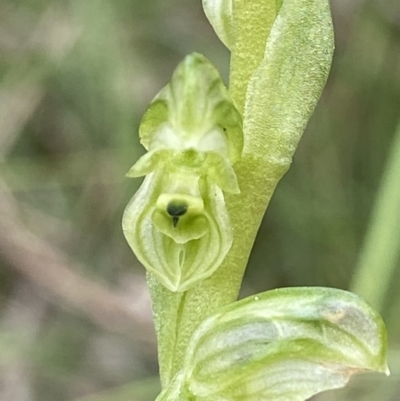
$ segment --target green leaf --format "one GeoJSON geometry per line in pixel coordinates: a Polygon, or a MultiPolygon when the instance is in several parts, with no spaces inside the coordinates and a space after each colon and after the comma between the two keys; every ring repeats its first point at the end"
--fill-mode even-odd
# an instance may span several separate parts
{"type": "Polygon", "coordinates": [[[386,331],[380,316],[356,295],[340,290],[325,288],[287,288],[267,292],[239,301],[221,309],[203,322],[195,332],[189,344],[183,370],[182,387],[196,398],[228,400],[302,401],[319,392],[344,386],[353,374],[370,370],[389,374],[386,362],[386,331]]]}
{"type": "Polygon", "coordinates": [[[279,11],[280,4],[273,0],[254,0],[250,1],[246,0],[233,0],[232,10],[233,12],[234,43],[231,47],[232,54],[231,57],[230,80],[229,90],[238,110],[243,113],[246,92],[249,80],[254,71],[260,64],[264,56],[266,43],[273,24],[279,11]]]}
{"type": "Polygon", "coordinates": [[[310,116],[319,98],[329,72],[333,53],[333,32],[329,6],[329,2],[325,0],[284,0],[267,40],[263,59],[250,78],[247,89],[244,113],[244,129],[247,142],[245,152],[257,153],[254,148],[261,149],[260,143],[262,139],[269,145],[262,154],[263,159],[267,161],[280,172],[279,166],[289,166],[293,155],[310,116]]]}

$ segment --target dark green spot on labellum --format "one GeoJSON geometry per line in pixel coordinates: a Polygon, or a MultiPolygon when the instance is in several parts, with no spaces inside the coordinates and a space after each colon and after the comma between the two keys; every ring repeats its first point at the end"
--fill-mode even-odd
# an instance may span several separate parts
{"type": "Polygon", "coordinates": [[[173,223],[174,227],[176,227],[178,223],[180,217],[187,213],[188,205],[186,202],[180,201],[173,201],[175,200],[168,202],[167,208],[167,212],[172,218],[173,223]]]}

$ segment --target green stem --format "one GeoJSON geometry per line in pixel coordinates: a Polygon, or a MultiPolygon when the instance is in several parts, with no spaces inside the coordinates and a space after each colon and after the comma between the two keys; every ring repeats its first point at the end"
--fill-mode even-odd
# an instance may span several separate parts
{"type": "Polygon", "coordinates": [[[382,178],[381,187],[378,193],[367,234],[357,268],[350,287],[352,291],[362,296],[374,307],[378,310],[382,310],[385,294],[392,278],[400,253],[399,229],[400,225],[400,216],[399,212],[400,204],[400,187],[399,183],[400,163],[400,125],[399,123],[393,142],[387,165],[382,178]],[[379,280],[376,279],[379,274],[379,280]]]}
{"type": "MultiPolygon", "coordinates": [[[[187,343],[196,327],[208,315],[220,307],[236,300],[250,252],[267,204],[271,198],[278,180],[269,178],[270,165],[261,158],[255,158],[250,151],[235,168],[242,194],[226,196],[226,202],[232,221],[235,233],[240,233],[240,238],[236,237],[229,253],[214,275],[185,293],[184,302],[180,302],[182,295],[168,291],[156,280],[150,277],[148,281],[153,303],[154,315],[158,335],[160,375],[163,388],[167,385],[181,367],[187,343]],[[258,202],[254,202],[254,193],[259,194],[258,202]]],[[[276,7],[265,1],[261,0],[250,2],[246,0],[234,0],[234,13],[238,21],[237,42],[232,54],[231,65],[231,90],[236,106],[243,111],[247,85],[251,74],[263,58],[266,39],[276,15],[276,7]],[[247,43],[251,43],[250,49],[247,43]]]]}
{"type": "Polygon", "coordinates": [[[159,343],[159,358],[162,386],[166,386],[181,368],[186,352],[187,344],[193,332],[203,319],[220,307],[236,300],[250,252],[261,221],[277,184],[290,165],[295,149],[324,86],[329,71],[333,48],[333,35],[328,1],[322,0],[276,0],[234,0],[234,23],[235,45],[232,51],[230,92],[236,105],[244,116],[244,149],[241,161],[234,166],[239,181],[240,195],[226,195],[226,203],[234,230],[234,242],[223,263],[211,277],[187,291],[181,303],[182,295],[170,292],[154,279],[149,279],[159,343]]]}

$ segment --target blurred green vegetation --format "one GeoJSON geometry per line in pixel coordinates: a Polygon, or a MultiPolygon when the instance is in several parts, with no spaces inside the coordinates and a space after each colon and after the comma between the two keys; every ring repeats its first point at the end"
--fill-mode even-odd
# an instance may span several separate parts
{"type": "MultiPolygon", "coordinates": [[[[123,209],[141,182],[124,178],[126,172],[142,152],[136,130],[148,102],[167,81],[177,63],[188,53],[197,50],[211,59],[227,79],[229,55],[206,21],[199,0],[34,0],[2,1],[0,17],[0,397],[1,401],[152,401],[158,389],[155,343],[143,270],[126,244],[120,228],[123,209]]],[[[280,286],[317,285],[364,291],[355,273],[363,270],[372,286],[365,294],[374,304],[376,295],[389,331],[391,379],[376,375],[356,378],[347,389],[315,397],[319,400],[396,400],[400,398],[400,276],[399,261],[400,225],[387,230],[387,222],[399,222],[400,204],[396,191],[386,191],[397,184],[395,166],[387,185],[381,184],[392,148],[400,116],[400,3],[395,0],[332,0],[336,37],[336,53],[328,85],[297,151],[292,168],[279,185],[262,225],[244,281],[242,296],[280,286]],[[378,252],[396,250],[383,267],[374,255],[375,238],[378,252]],[[379,285],[382,267],[388,273],[383,287],[379,285]],[[375,201],[386,196],[392,201],[379,201],[374,212],[375,201]]]]}

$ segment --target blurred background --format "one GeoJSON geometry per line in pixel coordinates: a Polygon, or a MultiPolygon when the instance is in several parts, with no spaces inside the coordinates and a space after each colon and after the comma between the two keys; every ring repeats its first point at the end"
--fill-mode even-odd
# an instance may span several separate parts
{"type": "MultiPolygon", "coordinates": [[[[213,60],[227,82],[229,54],[217,38],[203,15],[200,0],[1,0],[0,10],[0,401],[151,401],[158,392],[156,345],[144,272],[125,242],[121,228],[122,212],[141,182],[124,176],[142,152],[137,133],[139,121],[153,95],[166,83],[178,62],[188,53],[197,50],[213,60]]],[[[327,87],[303,138],[290,171],[280,183],[262,225],[245,278],[241,296],[281,286],[316,285],[358,290],[380,309],[388,326],[392,376],[372,375],[356,377],[346,389],[317,396],[315,400],[400,400],[400,271],[398,246],[400,242],[400,203],[393,192],[400,170],[388,172],[394,157],[395,132],[400,118],[400,3],[396,0],[331,0],[336,39],[336,54],[327,87]],[[392,256],[381,267],[377,252],[392,256]],[[366,290],[362,277],[367,277],[372,288],[366,290]]]]}

